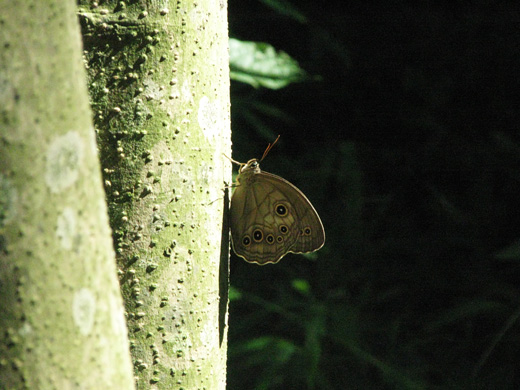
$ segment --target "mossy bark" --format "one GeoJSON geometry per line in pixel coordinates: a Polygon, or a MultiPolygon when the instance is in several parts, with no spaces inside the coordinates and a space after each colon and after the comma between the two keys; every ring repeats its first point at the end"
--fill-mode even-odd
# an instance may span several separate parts
{"type": "Polygon", "coordinates": [[[223,218],[226,213],[228,200],[225,188],[230,183],[231,165],[222,154],[230,154],[229,95],[227,12],[225,1],[178,1],[172,2],[134,2],[108,1],[95,8],[86,1],[80,2],[79,15],[82,24],[91,97],[100,148],[111,223],[120,271],[120,279],[127,313],[133,358],[138,388],[225,389],[229,229],[223,218]]]}
{"type": "Polygon", "coordinates": [[[114,252],[111,239],[86,85],[86,74],[81,56],[81,42],[74,0],[23,1],[0,0],[0,313],[0,389],[134,389],[122,301],[117,278],[114,252]]]}

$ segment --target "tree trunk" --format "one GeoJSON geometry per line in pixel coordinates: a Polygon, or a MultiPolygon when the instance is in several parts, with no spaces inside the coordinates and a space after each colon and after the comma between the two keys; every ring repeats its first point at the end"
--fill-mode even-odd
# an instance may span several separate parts
{"type": "Polygon", "coordinates": [[[27,1],[0,0],[0,316],[0,389],[134,389],[121,296],[116,275],[114,252],[112,247],[86,85],[86,76],[81,56],[81,45],[74,0],[27,1]]]}
{"type": "Polygon", "coordinates": [[[139,389],[156,388],[225,389],[229,229],[223,220],[228,204],[226,185],[230,183],[231,165],[222,154],[230,154],[229,96],[227,13],[225,1],[202,0],[172,1],[163,8],[149,2],[124,3],[119,1],[105,2],[102,7],[90,7],[87,1],[79,2],[90,82],[90,90],[99,142],[111,223],[121,276],[121,284],[126,307],[136,377],[139,389]]]}

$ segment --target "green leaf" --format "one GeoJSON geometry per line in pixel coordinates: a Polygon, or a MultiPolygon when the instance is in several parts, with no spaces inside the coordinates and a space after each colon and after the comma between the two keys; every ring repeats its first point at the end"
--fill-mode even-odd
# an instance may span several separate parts
{"type": "Polygon", "coordinates": [[[238,289],[237,289],[232,286],[230,286],[229,291],[229,300],[231,301],[240,300],[242,297],[242,292],[238,289]]]}
{"type": "Polygon", "coordinates": [[[293,279],[291,283],[293,288],[297,291],[304,295],[309,295],[310,291],[311,290],[310,285],[307,280],[301,279],[293,279]]]}
{"type": "Polygon", "coordinates": [[[274,47],[266,43],[242,41],[236,39],[230,38],[229,42],[230,52],[230,75],[231,79],[249,84],[255,87],[263,87],[273,89],[279,89],[284,87],[291,83],[299,82],[307,78],[306,72],[300,68],[297,62],[284,52],[280,51],[276,51],[274,47]]]}

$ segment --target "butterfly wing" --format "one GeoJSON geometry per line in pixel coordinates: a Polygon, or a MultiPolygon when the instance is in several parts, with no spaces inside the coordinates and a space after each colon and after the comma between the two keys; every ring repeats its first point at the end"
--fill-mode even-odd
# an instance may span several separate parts
{"type": "Polygon", "coordinates": [[[260,264],[277,263],[287,252],[300,253],[311,252],[317,250],[323,246],[325,239],[324,229],[319,217],[311,203],[294,185],[275,175],[264,172],[259,172],[250,176],[244,183],[240,182],[233,195],[231,205],[231,228],[233,248],[236,254],[242,257],[247,261],[260,264]]]}
{"type": "Polygon", "coordinates": [[[296,253],[304,253],[313,252],[319,249],[324,245],[325,239],[325,232],[321,221],[316,211],[310,202],[298,188],[281,177],[269,173],[263,172],[272,182],[282,182],[287,185],[282,187],[285,196],[289,201],[293,208],[293,212],[298,222],[298,238],[293,246],[290,247],[289,252],[296,253]]]}

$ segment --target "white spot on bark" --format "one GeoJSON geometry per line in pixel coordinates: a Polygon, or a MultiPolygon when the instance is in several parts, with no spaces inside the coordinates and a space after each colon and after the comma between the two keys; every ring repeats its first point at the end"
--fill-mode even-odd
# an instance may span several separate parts
{"type": "Polygon", "coordinates": [[[217,101],[212,103],[208,97],[204,96],[199,100],[198,115],[198,122],[201,129],[202,129],[206,139],[210,139],[216,137],[218,134],[218,120],[217,120],[219,113],[217,101]]]}
{"type": "Polygon", "coordinates": [[[192,89],[188,80],[185,80],[182,84],[180,94],[181,92],[181,97],[183,101],[187,103],[191,103],[193,102],[192,89]]]}
{"type": "Polygon", "coordinates": [[[26,321],[24,321],[24,322],[20,328],[19,328],[18,332],[20,336],[25,337],[29,336],[33,331],[33,329],[31,325],[26,321]]]}
{"type": "MultiPolygon", "coordinates": [[[[210,354],[215,348],[218,344],[218,327],[214,325],[218,323],[218,312],[215,310],[208,310],[203,314],[207,317],[203,322],[203,328],[200,333],[200,340],[202,345],[203,350],[205,350],[206,354],[210,354]]],[[[200,351],[203,353],[205,351],[200,351]]],[[[203,315],[202,313],[199,315],[203,315]]]]}
{"type": "Polygon", "coordinates": [[[156,83],[153,79],[149,78],[145,80],[144,79],[143,83],[145,86],[144,95],[147,100],[155,100],[157,101],[165,97],[165,90],[161,88],[159,84],[156,83]]]}
{"type": "Polygon", "coordinates": [[[62,247],[67,250],[72,249],[73,243],[77,233],[77,223],[76,214],[74,210],[69,207],[65,207],[62,212],[58,217],[57,223],[56,234],[62,247]]]}
{"type": "Polygon", "coordinates": [[[90,290],[86,288],[82,288],[74,294],[72,306],[73,318],[75,323],[78,327],[81,334],[84,335],[88,335],[92,329],[94,321],[96,308],[96,301],[94,296],[90,290]]]}
{"type": "Polygon", "coordinates": [[[112,327],[115,334],[122,335],[126,335],[126,325],[122,303],[115,299],[115,295],[110,295],[109,303],[112,327]]]}
{"type": "Polygon", "coordinates": [[[84,143],[78,132],[71,131],[63,135],[55,138],[51,143],[46,154],[46,163],[45,178],[47,186],[50,188],[51,192],[56,193],[60,192],[74,184],[78,177],[83,158],[83,151],[84,143]]]}

